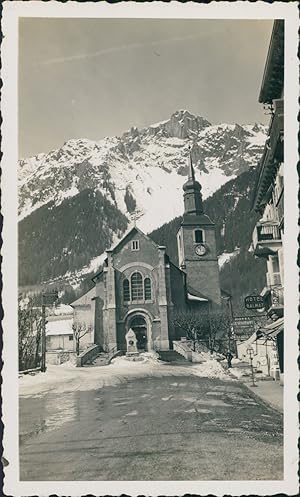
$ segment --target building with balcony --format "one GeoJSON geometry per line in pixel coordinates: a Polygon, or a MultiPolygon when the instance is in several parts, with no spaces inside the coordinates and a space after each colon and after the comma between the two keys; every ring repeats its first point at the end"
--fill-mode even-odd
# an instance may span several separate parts
{"type": "MultiPolygon", "coordinates": [[[[271,321],[282,320],[284,305],[284,268],[283,251],[284,229],[284,106],[283,98],[284,84],[284,20],[275,20],[273,28],[259,98],[259,102],[263,104],[270,114],[270,121],[267,139],[262,157],[258,167],[256,183],[253,195],[253,209],[261,214],[261,218],[254,228],[252,239],[252,248],[255,257],[264,257],[267,263],[266,282],[265,286],[261,293],[265,300],[265,310],[271,321]]],[[[283,325],[275,327],[278,331],[276,338],[272,332],[272,337],[277,340],[280,372],[283,373],[283,325]]]]}

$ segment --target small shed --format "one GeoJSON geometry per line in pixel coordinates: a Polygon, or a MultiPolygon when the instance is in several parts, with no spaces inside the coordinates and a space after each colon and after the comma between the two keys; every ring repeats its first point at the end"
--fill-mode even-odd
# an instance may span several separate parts
{"type": "Polygon", "coordinates": [[[47,351],[52,350],[56,350],[73,351],[73,331],[72,327],[73,323],[73,316],[67,315],[60,315],[56,316],[47,316],[46,333],[46,347],[47,351]]]}

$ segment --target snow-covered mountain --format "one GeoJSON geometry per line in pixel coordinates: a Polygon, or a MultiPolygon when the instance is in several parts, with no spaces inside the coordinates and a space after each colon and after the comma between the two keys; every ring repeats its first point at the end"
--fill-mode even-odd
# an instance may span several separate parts
{"type": "Polygon", "coordinates": [[[59,205],[66,199],[77,195],[87,189],[99,192],[129,219],[135,216],[141,229],[148,232],[182,213],[182,186],[186,179],[187,169],[188,146],[191,145],[192,157],[197,179],[202,183],[203,198],[208,197],[225,183],[258,163],[266,138],[266,128],[261,124],[249,125],[229,124],[211,125],[208,121],[185,110],[181,110],[176,112],[167,120],[142,129],[132,128],[120,137],[105,138],[97,142],[86,139],[69,140],[59,149],[19,161],[19,216],[23,219],[39,208],[51,202],[52,208],[59,205]]]}

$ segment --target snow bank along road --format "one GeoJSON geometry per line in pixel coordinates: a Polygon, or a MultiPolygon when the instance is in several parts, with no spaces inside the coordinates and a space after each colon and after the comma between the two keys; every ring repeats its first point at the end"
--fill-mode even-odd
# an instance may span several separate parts
{"type": "Polygon", "coordinates": [[[208,360],[201,364],[195,365],[189,364],[182,366],[176,366],[176,369],[169,364],[158,360],[155,354],[145,353],[141,355],[144,360],[136,362],[129,361],[124,357],[115,358],[109,366],[79,368],[75,368],[73,364],[67,363],[60,366],[49,365],[45,374],[41,373],[33,376],[25,375],[19,379],[19,391],[21,396],[30,396],[44,394],[51,391],[58,393],[64,393],[78,390],[81,391],[92,390],[106,386],[114,386],[125,382],[130,378],[138,378],[150,376],[161,376],[178,374],[183,375],[191,375],[230,379],[220,364],[214,360],[208,360]]]}
{"type": "Polygon", "coordinates": [[[43,375],[20,378],[20,467],[22,480],[219,480],[283,479],[283,469],[282,416],[259,402],[242,384],[229,378],[217,362],[212,361],[199,365],[176,366],[158,363],[150,358],[140,363],[129,363],[120,357],[111,366],[79,369],[63,366],[52,367],[43,375]]]}

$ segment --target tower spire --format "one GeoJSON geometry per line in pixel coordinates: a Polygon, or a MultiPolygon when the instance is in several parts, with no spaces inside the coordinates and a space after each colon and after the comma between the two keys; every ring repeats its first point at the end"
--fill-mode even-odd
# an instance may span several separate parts
{"type": "Polygon", "coordinates": [[[202,197],[201,192],[201,186],[199,182],[195,178],[195,174],[192,161],[192,157],[191,148],[189,144],[188,151],[189,149],[188,158],[188,180],[184,183],[183,188],[184,192],[184,196],[185,214],[193,214],[197,215],[203,213],[202,197]]]}
{"type": "Polygon", "coordinates": [[[192,162],[192,154],[191,147],[190,145],[188,146],[189,152],[189,167],[188,180],[195,182],[195,177],[194,170],[192,162]]]}

